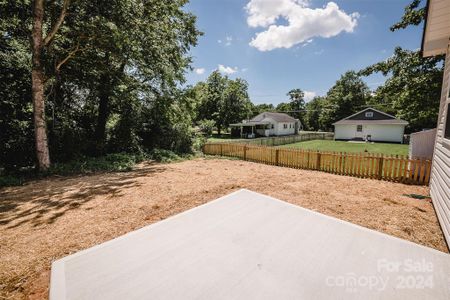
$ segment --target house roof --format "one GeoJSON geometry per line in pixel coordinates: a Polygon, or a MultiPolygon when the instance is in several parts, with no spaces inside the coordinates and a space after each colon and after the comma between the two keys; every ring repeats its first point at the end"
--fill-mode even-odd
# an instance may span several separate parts
{"type": "Polygon", "coordinates": [[[296,122],[296,119],[284,113],[268,112],[264,112],[259,114],[250,120],[250,122],[260,122],[267,118],[270,118],[277,122],[296,122]]]}
{"type": "Polygon", "coordinates": [[[231,127],[238,127],[242,126],[245,127],[249,127],[259,125],[267,125],[271,123],[267,121],[256,122],[252,121],[248,121],[250,122],[245,122],[230,124],[231,127]]]}
{"type": "Polygon", "coordinates": [[[408,125],[408,122],[397,118],[396,117],[376,109],[369,107],[332,124],[333,125],[366,125],[370,124],[383,125],[408,125]],[[363,116],[366,111],[370,111],[374,112],[374,117],[370,118],[363,116]]]}
{"type": "Polygon", "coordinates": [[[427,2],[425,20],[422,42],[422,55],[426,57],[438,55],[446,53],[448,42],[450,35],[450,1],[446,0],[428,0],[427,2]]]}

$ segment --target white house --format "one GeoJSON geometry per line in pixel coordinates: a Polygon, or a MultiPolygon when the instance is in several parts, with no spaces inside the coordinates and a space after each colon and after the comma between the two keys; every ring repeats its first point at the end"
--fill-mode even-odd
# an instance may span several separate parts
{"type": "Polygon", "coordinates": [[[434,150],[432,167],[430,185],[430,193],[435,210],[448,245],[450,245],[450,114],[450,99],[449,95],[450,75],[450,1],[446,0],[429,0],[427,3],[427,11],[422,43],[422,53],[424,57],[429,57],[439,55],[446,55],[440,104],[439,114],[437,122],[436,136],[434,150]]]}
{"type": "Polygon", "coordinates": [[[368,108],[332,124],[335,126],[335,140],[364,140],[382,142],[387,142],[402,143],[403,141],[404,129],[408,122],[403,120],[398,119],[393,116],[373,108],[368,108]]]}
{"type": "Polygon", "coordinates": [[[237,129],[241,137],[252,138],[258,136],[277,136],[290,135],[297,134],[301,127],[300,121],[284,113],[264,112],[259,114],[253,118],[247,121],[243,121],[242,123],[230,124],[230,127],[237,129]]]}

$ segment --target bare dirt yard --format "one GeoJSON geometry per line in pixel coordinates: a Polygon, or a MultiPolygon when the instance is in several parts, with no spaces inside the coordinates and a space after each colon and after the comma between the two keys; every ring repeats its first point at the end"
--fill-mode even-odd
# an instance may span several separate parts
{"type": "Polygon", "coordinates": [[[373,180],[347,177],[312,171],[291,169],[235,160],[217,159],[196,159],[172,164],[142,163],[134,171],[123,173],[111,173],[65,178],[55,177],[29,183],[21,187],[4,188],[0,190],[0,298],[26,298],[39,299],[48,297],[49,272],[52,261],[97,244],[212,200],[241,188],[245,188],[272,196],[300,206],[443,251],[447,251],[432,205],[429,201],[412,199],[404,194],[428,195],[428,188],[373,180]]]}

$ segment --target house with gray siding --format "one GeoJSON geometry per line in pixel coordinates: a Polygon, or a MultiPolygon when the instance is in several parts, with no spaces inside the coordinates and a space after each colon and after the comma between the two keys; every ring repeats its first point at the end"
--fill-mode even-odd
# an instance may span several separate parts
{"type": "Polygon", "coordinates": [[[397,118],[391,115],[373,108],[367,108],[332,124],[335,126],[335,140],[360,140],[382,142],[402,143],[405,127],[409,122],[397,118]]]}
{"type": "Polygon", "coordinates": [[[448,246],[450,243],[450,118],[449,114],[450,110],[449,84],[450,78],[450,0],[428,0],[426,18],[422,43],[422,56],[429,57],[439,55],[446,55],[439,112],[437,123],[430,187],[430,192],[435,209],[448,246]]]}

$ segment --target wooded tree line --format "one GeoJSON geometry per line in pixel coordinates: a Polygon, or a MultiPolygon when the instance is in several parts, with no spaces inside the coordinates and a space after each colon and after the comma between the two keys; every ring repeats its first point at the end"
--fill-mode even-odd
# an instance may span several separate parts
{"type": "MultiPolygon", "coordinates": [[[[263,111],[284,111],[301,120],[307,130],[332,130],[332,123],[370,105],[409,121],[411,131],[434,127],[437,116],[442,74],[442,57],[422,58],[419,52],[397,48],[389,59],[356,72],[351,71],[344,73],[326,95],[305,103],[303,90],[296,88],[287,93],[288,101],[275,106],[271,104],[252,105],[248,93],[248,82],[239,78],[233,80],[215,70],[205,82],[184,89],[185,75],[190,69],[191,58],[188,53],[202,33],[197,30],[195,16],[182,9],[188,0],[101,0],[97,1],[77,0],[20,0],[0,2],[0,172],[36,165],[42,170],[46,170],[52,162],[63,162],[83,156],[100,156],[110,153],[126,152],[137,153],[159,148],[181,153],[191,152],[196,136],[196,126],[209,133],[214,128],[220,132],[233,123],[252,117],[263,111]],[[377,72],[389,76],[386,83],[372,92],[362,78],[377,72]]],[[[401,21],[393,26],[394,30],[421,23],[425,13],[420,0],[414,0],[406,9],[401,21]]]]}
{"type": "Polygon", "coordinates": [[[69,1],[20,0],[15,1],[0,1],[0,156],[0,168],[12,169],[37,164],[42,171],[48,169],[51,161],[66,161],[82,155],[98,156],[113,152],[128,152],[143,151],[157,147],[182,152],[189,151],[192,144],[192,125],[193,112],[188,92],[180,88],[191,61],[187,51],[196,44],[200,32],[195,28],[196,17],[182,9],[188,0],[129,0],[69,1]]]}

